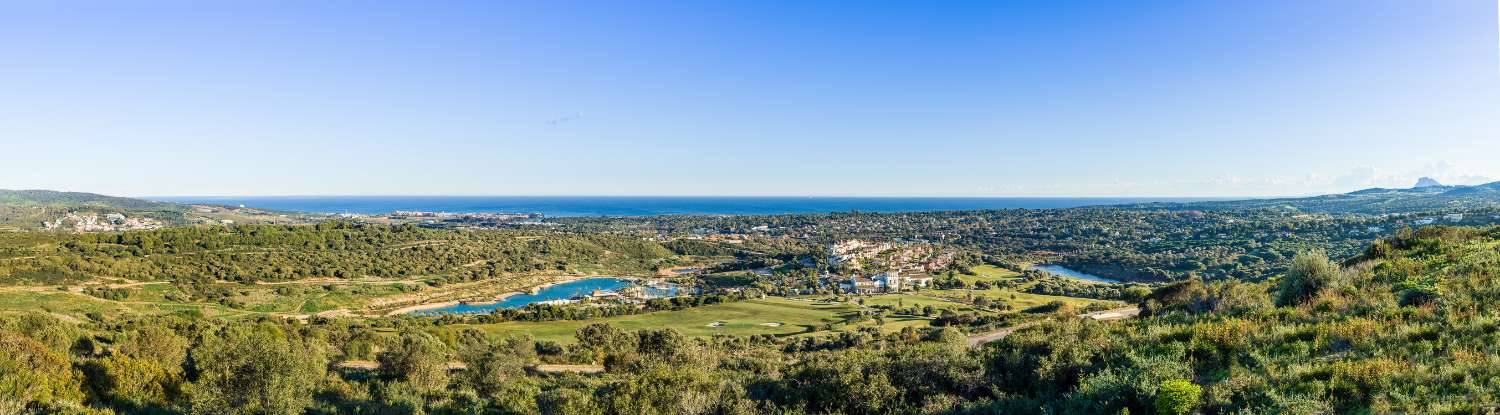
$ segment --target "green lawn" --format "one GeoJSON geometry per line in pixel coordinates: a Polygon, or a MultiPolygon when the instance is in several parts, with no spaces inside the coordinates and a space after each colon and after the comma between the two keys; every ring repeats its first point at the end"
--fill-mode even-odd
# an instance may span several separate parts
{"type": "Polygon", "coordinates": [[[929,290],[916,293],[888,294],[882,294],[863,297],[864,304],[872,306],[880,305],[897,307],[930,306],[937,308],[946,308],[963,311],[972,310],[969,306],[949,299],[937,298],[930,294],[935,291],[929,290]]]}
{"type": "Polygon", "coordinates": [[[955,274],[957,278],[968,283],[972,284],[977,281],[994,281],[1010,279],[1020,277],[1020,273],[991,265],[986,264],[973,267],[971,269],[977,275],[971,275],[955,274]]]}

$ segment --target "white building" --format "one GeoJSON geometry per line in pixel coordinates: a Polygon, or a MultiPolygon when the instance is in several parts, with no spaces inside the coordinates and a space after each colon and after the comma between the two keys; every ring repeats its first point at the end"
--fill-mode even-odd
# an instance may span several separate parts
{"type": "Polygon", "coordinates": [[[900,275],[899,271],[892,271],[878,274],[871,278],[878,285],[881,290],[888,292],[896,292],[928,286],[932,282],[932,277],[907,277],[900,275]]]}
{"type": "Polygon", "coordinates": [[[840,288],[847,293],[857,293],[864,294],[877,292],[881,286],[876,282],[870,279],[856,276],[844,281],[840,283],[840,288]]]}

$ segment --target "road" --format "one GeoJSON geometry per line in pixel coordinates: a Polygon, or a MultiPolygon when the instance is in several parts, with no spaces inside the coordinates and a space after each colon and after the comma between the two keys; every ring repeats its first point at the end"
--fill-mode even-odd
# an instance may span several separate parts
{"type": "MultiPolygon", "coordinates": [[[[967,339],[967,345],[971,348],[999,340],[1011,334],[1020,329],[1036,324],[1038,322],[1029,322],[999,329],[991,332],[969,336],[967,339]]],[[[1077,317],[1099,321],[1118,320],[1137,316],[1140,312],[1139,307],[1126,307],[1082,314],[1077,317]]]]}

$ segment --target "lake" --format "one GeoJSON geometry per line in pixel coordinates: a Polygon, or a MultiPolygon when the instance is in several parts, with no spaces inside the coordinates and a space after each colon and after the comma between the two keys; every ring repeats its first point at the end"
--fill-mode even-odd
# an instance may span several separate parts
{"type": "MultiPolygon", "coordinates": [[[[493,310],[503,308],[520,308],[530,304],[556,300],[564,300],[587,295],[596,290],[618,292],[623,289],[636,285],[635,281],[619,278],[589,278],[551,285],[541,289],[535,294],[525,293],[513,294],[498,302],[481,304],[459,304],[438,308],[414,311],[413,314],[450,314],[487,313],[493,310]]],[[[648,286],[641,286],[645,293],[651,297],[671,296],[676,294],[677,288],[656,288],[648,286]]]]}
{"type": "Polygon", "coordinates": [[[1077,271],[1058,265],[1033,265],[1027,269],[1034,269],[1044,271],[1056,275],[1100,283],[1120,283],[1121,281],[1093,275],[1077,271]]]}
{"type": "Polygon", "coordinates": [[[606,216],[648,216],[682,214],[701,215],[759,215],[861,211],[866,212],[907,212],[996,209],[1040,209],[1157,202],[1179,202],[1217,200],[1209,198],[1060,198],[1036,197],[828,197],[594,196],[175,196],[171,197],[159,196],[146,199],[166,202],[238,206],[296,212],[331,213],[384,214],[399,210],[465,213],[540,213],[547,217],[606,216]]]}

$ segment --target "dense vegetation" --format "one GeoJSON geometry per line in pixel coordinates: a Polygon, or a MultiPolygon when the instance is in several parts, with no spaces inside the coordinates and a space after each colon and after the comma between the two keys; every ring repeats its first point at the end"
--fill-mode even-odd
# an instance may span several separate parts
{"type": "Polygon", "coordinates": [[[0,282],[52,284],[74,282],[100,277],[123,278],[140,281],[162,280],[185,283],[205,283],[219,280],[243,282],[296,280],[310,278],[429,278],[448,281],[475,280],[513,273],[539,271],[574,272],[580,269],[605,268],[621,272],[650,272],[665,264],[673,253],[658,243],[622,236],[518,232],[438,230],[410,226],[358,225],[339,221],[312,225],[255,225],[184,227],[118,233],[72,234],[0,233],[9,251],[0,254],[12,258],[0,262],[0,282]]]}
{"type": "Polygon", "coordinates": [[[1316,248],[1336,257],[1352,256],[1377,237],[1427,219],[1451,224],[1484,225],[1500,223],[1500,209],[1442,210],[1383,215],[1343,214],[1310,214],[1288,209],[1198,210],[1098,207],[1066,209],[896,213],[890,214],[854,213],[722,217],[682,216],[647,218],[570,218],[559,221],[580,232],[636,233],[678,235],[709,233],[794,239],[816,244],[854,237],[894,240],[924,240],[997,256],[1011,263],[1056,263],[1089,273],[1122,280],[1157,282],[1180,280],[1195,276],[1210,280],[1231,279],[1254,280],[1282,272],[1296,253],[1316,248]],[[765,225],[770,229],[758,232],[753,227],[765,225]]]}
{"type": "Polygon", "coordinates": [[[43,221],[49,221],[71,212],[85,214],[127,213],[131,216],[146,217],[159,220],[169,224],[189,224],[187,213],[191,211],[191,207],[185,205],[153,202],[137,199],[106,196],[88,193],[47,191],[43,190],[8,190],[0,189],[0,228],[38,229],[43,221]]]}
{"type": "Polygon", "coordinates": [[[1485,403],[1500,400],[1500,305],[1500,228],[1429,227],[1380,240],[1337,263],[1314,251],[1297,255],[1285,273],[1254,282],[1185,280],[1139,295],[1144,316],[1127,322],[1099,322],[1054,316],[980,348],[966,348],[961,333],[952,328],[910,328],[893,333],[865,330],[815,337],[723,337],[691,339],[671,330],[623,331],[601,323],[580,328],[571,344],[491,337],[475,330],[441,330],[435,321],[414,319],[314,320],[308,322],[203,320],[180,315],[105,318],[101,321],[67,322],[39,313],[8,315],[0,325],[0,407],[10,412],[289,413],[995,413],[1293,413],[1352,412],[1471,413],[1485,403]],[[605,370],[598,374],[558,372],[540,364],[598,364],[605,370]]]}

